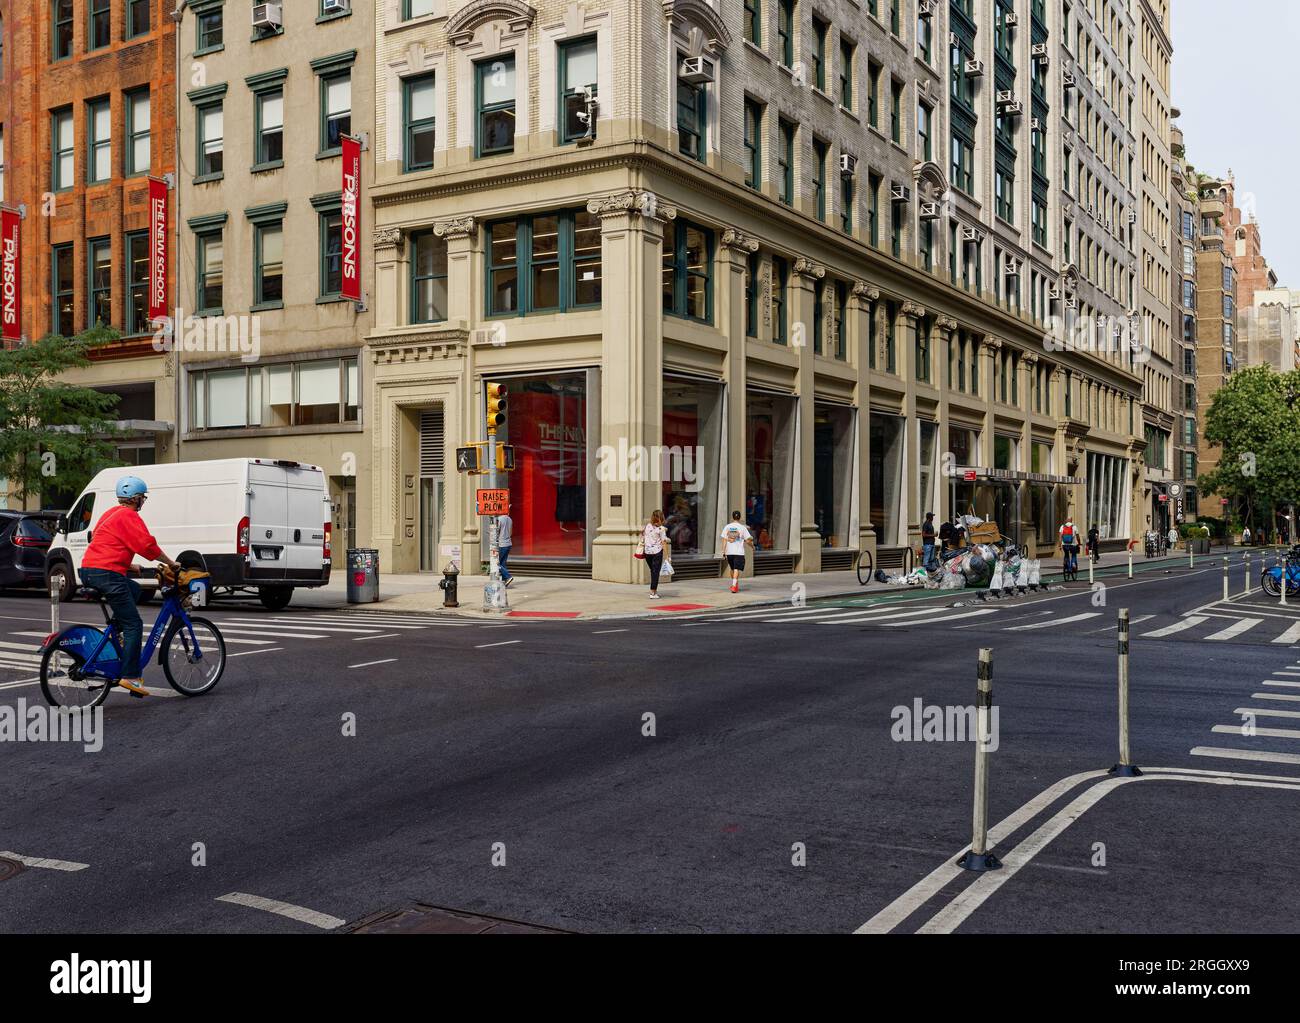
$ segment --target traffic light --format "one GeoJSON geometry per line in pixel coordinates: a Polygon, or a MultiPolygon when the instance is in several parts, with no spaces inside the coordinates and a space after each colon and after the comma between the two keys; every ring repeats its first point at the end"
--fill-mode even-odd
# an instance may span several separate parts
{"type": "Polygon", "coordinates": [[[504,384],[491,383],[487,385],[487,399],[486,422],[489,435],[494,435],[498,427],[505,423],[505,418],[507,389],[504,384]]]}
{"type": "Polygon", "coordinates": [[[515,449],[513,445],[505,444],[499,444],[496,448],[496,468],[500,471],[509,472],[515,470],[515,449]]]}

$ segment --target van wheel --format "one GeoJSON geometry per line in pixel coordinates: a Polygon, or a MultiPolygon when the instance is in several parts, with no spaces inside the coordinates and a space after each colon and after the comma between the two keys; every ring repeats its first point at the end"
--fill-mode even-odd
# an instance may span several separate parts
{"type": "Polygon", "coordinates": [[[47,574],[47,591],[54,586],[58,586],[58,598],[60,602],[68,602],[72,600],[74,595],[74,584],[71,572],[67,565],[62,562],[51,567],[47,574]]]}
{"type": "Polygon", "coordinates": [[[260,602],[267,610],[278,611],[288,606],[292,598],[294,587],[259,587],[258,592],[260,602]]]}

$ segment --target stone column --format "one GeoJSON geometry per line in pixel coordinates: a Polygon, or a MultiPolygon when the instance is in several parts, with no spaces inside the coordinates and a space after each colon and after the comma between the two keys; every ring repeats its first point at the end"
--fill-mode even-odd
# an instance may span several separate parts
{"type": "Polygon", "coordinates": [[[903,512],[908,544],[915,548],[920,543],[920,524],[925,510],[920,492],[920,429],[917,411],[916,382],[918,377],[917,350],[918,332],[926,310],[918,304],[908,301],[900,306],[903,328],[896,340],[898,344],[897,362],[900,378],[913,382],[906,390],[903,407],[905,438],[903,467],[905,504],[903,512]]]}
{"type": "MultiPolygon", "coordinates": [[[[650,452],[656,450],[662,435],[662,251],[665,230],[677,216],[674,208],[658,202],[653,193],[629,190],[589,201],[587,209],[602,220],[602,259],[604,282],[602,309],[602,352],[600,376],[600,445],[612,451],[631,450],[640,445],[650,452]]],[[[646,574],[642,563],[632,556],[643,524],[659,502],[657,481],[626,479],[626,472],[616,472],[617,479],[601,480],[589,500],[597,501],[597,530],[592,547],[593,579],[627,583],[642,582],[646,574]]]]}
{"type": "Polygon", "coordinates": [[[936,351],[941,345],[943,350],[939,358],[942,364],[938,382],[940,394],[937,416],[937,446],[939,453],[938,506],[935,510],[937,522],[950,521],[953,515],[951,485],[955,463],[949,451],[949,408],[950,394],[947,373],[950,346],[957,343],[956,333],[957,323],[955,319],[942,315],[935,320],[932,346],[936,351]]]}
{"type": "Polygon", "coordinates": [[[857,376],[855,400],[857,412],[858,531],[858,550],[870,550],[875,558],[876,538],[871,517],[870,460],[870,372],[868,368],[870,352],[878,342],[878,334],[872,334],[870,311],[880,299],[879,289],[862,282],[855,282],[852,287],[849,305],[849,342],[845,349],[855,364],[857,376]]]}
{"type": "MultiPolygon", "coordinates": [[[[1031,420],[1033,405],[1033,387],[1036,368],[1040,360],[1038,355],[1030,353],[1021,357],[1019,372],[1020,376],[1019,391],[1024,417],[1021,431],[1020,444],[1021,455],[1019,469],[1032,472],[1032,435],[1031,420]]],[[[1019,487],[1020,497],[1021,543],[1029,545],[1033,555],[1037,540],[1036,525],[1032,520],[1032,496],[1029,483],[1021,483],[1019,487]]]]}
{"type": "MultiPolygon", "coordinates": [[[[759,242],[734,229],[727,229],[722,234],[718,257],[719,287],[715,289],[719,327],[725,332],[728,340],[728,355],[724,369],[727,417],[725,426],[726,492],[719,496],[719,516],[729,522],[732,510],[745,511],[747,446],[746,291],[749,257],[759,249],[759,242]]],[[[721,538],[715,535],[709,541],[701,543],[701,550],[712,550],[722,555],[721,538]]],[[[753,576],[754,557],[747,557],[744,576],[753,576]]],[[[722,532],[715,523],[701,524],[701,531],[708,527],[714,535],[722,532]]],[[[759,304],[763,302],[760,282],[755,281],[759,304]]],[[[715,477],[709,472],[707,480],[715,477]]]]}
{"type": "Polygon", "coordinates": [[[375,266],[374,299],[374,331],[379,332],[397,327],[401,318],[398,313],[404,292],[406,275],[401,272],[405,264],[404,259],[403,233],[400,228],[383,227],[375,230],[373,258],[375,266]]]}
{"type": "Polygon", "coordinates": [[[984,467],[992,467],[994,462],[995,406],[1000,396],[997,389],[998,377],[998,364],[1004,344],[1002,340],[986,335],[978,341],[981,378],[982,397],[985,411],[980,447],[980,465],[984,467]]]}
{"type": "MultiPolygon", "coordinates": [[[[798,410],[798,449],[795,470],[798,483],[798,499],[792,520],[798,531],[794,540],[799,559],[797,571],[804,573],[815,573],[821,570],[821,537],[816,524],[814,483],[815,467],[815,397],[814,393],[815,357],[813,340],[815,289],[825,277],[826,269],[803,256],[794,261],[790,293],[794,323],[802,328],[794,338],[798,364],[796,383],[798,410]]],[[[834,311],[823,306],[823,322],[834,311]]]]}

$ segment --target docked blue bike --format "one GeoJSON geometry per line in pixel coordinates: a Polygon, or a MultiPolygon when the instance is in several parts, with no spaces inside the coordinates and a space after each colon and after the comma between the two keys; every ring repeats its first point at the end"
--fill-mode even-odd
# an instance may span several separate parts
{"type": "Polygon", "coordinates": [[[1262,587],[1265,593],[1273,597],[1279,597],[1281,592],[1283,569],[1285,565],[1287,596],[1300,595],[1300,544],[1292,547],[1286,556],[1284,564],[1264,569],[1260,578],[1262,587]]]}
{"type": "MultiPolygon", "coordinates": [[[[191,605],[204,603],[208,584],[204,573],[182,572],[180,579],[164,571],[159,573],[163,605],[141,652],[141,666],[149,665],[156,649],[159,663],[171,687],[184,696],[199,696],[212,690],[220,679],[226,663],[226,649],[223,637],[213,621],[187,613],[191,605]]],[[[93,707],[103,702],[122,677],[122,639],[111,610],[98,591],[83,587],[83,594],[98,600],[107,625],[102,629],[87,625],[72,625],[48,636],[41,648],[40,682],[43,695],[52,706],[76,708],[93,707]]]]}

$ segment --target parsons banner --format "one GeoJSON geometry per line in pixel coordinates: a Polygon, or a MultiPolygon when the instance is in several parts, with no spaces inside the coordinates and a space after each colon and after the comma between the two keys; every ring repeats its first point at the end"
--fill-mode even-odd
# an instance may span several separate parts
{"type": "Polygon", "coordinates": [[[167,275],[167,235],[168,191],[166,182],[150,178],[149,183],[149,303],[148,314],[151,322],[166,318],[168,314],[167,275]]]}
{"type": "Polygon", "coordinates": [[[360,176],[361,172],[360,143],[356,138],[345,136],[341,139],[342,153],[341,222],[342,279],[341,294],[343,298],[355,301],[361,301],[359,238],[360,232],[360,176]]]}
{"type": "Polygon", "coordinates": [[[0,339],[18,341],[22,339],[21,289],[21,216],[17,211],[5,209],[0,211],[0,339]]]}

